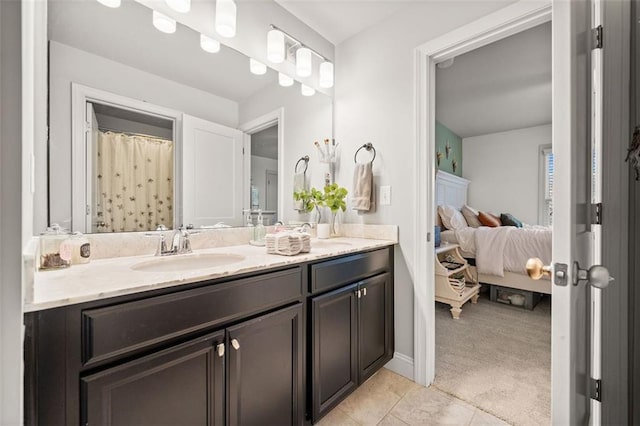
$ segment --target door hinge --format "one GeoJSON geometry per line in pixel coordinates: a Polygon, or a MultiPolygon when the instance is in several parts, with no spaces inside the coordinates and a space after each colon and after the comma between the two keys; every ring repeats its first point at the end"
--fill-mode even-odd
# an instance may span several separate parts
{"type": "Polygon", "coordinates": [[[592,49],[602,49],[603,47],[603,28],[601,24],[597,27],[592,29],[592,49]]]}
{"type": "Polygon", "coordinates": [[[603,207],[602,203],[591,204],[591,224],[603,225],[602,224],[602,213],[603,207]]]}
{"type": "Polygon", "coordinates": [[[429,232],[427,232],[426,241],[429,242],[431,241],[431,233],[429,232]]]}
{"type": "Polygon", "coordinates": [[[88,215],[92,214],[91,213],[91,210],[90,205],[87,204],[86,206],[86,210],[85,214],[88,215]]]}
{"type": "Polygon", "coordinates": [[[598,401],[602,401],[602,384],[601,379],[595,379],[591,378],[590,380],[591,384],[590,394],[590,398],[595,400],[598,401]]]}

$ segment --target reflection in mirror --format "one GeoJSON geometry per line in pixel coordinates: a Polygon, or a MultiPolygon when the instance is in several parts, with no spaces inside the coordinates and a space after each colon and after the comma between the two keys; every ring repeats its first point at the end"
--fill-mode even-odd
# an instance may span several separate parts
{"type": "Polygon", "coordinates": [[[152,10],[138,2],[125,0],[118,9],[109,9],[96,1],[48,0],[49,71],[49,223],[58,223],[74,231],[99,232],[147,231],[161,226],[242,226],[242,209],[262,209],[266,225],[281,220],[298,219],[291,197],[294,164],[298,158],[310,153],[313,141],[331,137],[332,99],[319,93],[312,97],[301,96],[299,83],[290,88],[278,85],[277,73],[270,68],[263,76],[250,73],[248,57],[223,45],[217,54],[201,49],[199,33],[179,23],[174,34],[161,33],[152,26],[152,10]]]}
{"type": "Polygon", "coordinates": [[[261,210],[264,221],[264,225],[269,225],[274,224],[278,216],[277,206],[278,196],[278,124],[272,126],[251,135],[251,175],[250,202],[251,210],[256,211],[261,210]]]}
{"type": "Polygon", "coordinates": [[[86,216],[91,218],[91,233],[145,231],[157,229],[161,225],[173,228],[174,162],[173,121],[98,103],[86,102],[87,116],[91,118],[91,132],[86,132],[89,163],[95,166],[87,169],[90,172],[87,199],[91,200],[89,214],[86,216]]]}

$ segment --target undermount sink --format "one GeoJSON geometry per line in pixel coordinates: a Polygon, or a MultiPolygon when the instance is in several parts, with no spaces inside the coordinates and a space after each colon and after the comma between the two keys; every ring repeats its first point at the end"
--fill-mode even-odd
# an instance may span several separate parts
{"type": "Polygon", "coordinates": [[[174,272],[204,269],[221,266],[225,266],[240,262],[244,260],[245,256],[233,254],[213,253],[208,254],[193,254],[162,257],[155,259],[138,263],[130,267],[137,271],[150,272],[174,272]]]}

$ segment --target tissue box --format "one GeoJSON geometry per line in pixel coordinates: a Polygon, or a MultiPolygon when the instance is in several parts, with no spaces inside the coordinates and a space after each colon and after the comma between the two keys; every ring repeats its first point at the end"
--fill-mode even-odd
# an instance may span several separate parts
{"type": "Polygon", "coordinates": [[[441,230],[440,226],[435,226],[434,233],[434,237],[435,247],[439,247],[441,243],[441,230]]]}

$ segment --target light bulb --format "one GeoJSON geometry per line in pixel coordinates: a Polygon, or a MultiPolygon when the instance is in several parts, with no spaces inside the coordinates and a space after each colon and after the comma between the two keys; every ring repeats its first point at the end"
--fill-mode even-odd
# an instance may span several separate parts
{"type": "Polygon", "coordinates": [[[217,33],[226,38],[231,38],[235,36],[236,32],[236,3],[232,0],[216,0],[216,7],[215,26],[217,33]]]}
{"type": "Polygon", "coordinates": [[[220,51],[220,42],[203,34],[201,34],[200,39],[200,45],[203,50],[210,53],[216,53],[220,51]]]}
{"type": "Polygon", "coordinates": [[[284,61],[285,57],[285,45],[284,34],[281,30],[273,29],[268,32],[267,39],[267,56],[268,60],[274,63],[280,63],[284,61]]]}
{"type": "Polygon", "coordinates": [[[250,72],[256,75],[262,75],[266,73],[267,69],[266,65],[252,58],[250,58],[250,72]]]}
{"type": "Polygon", "coordinates": [[[121,0],[96,0],[100,3],[105,6],[112,8],[116,8],[120,7],[121,3],[121,0]]]}
{"type": "Polygon", "coordinates": [[[295,83],[294,82],[293,78],[285,74],[281,73],[279,73],[279,84],[284,87],[289,87],[293,85],[295,83]]]}
{"type": "Polygon", "coordinates": [[[320,64],[319,73],[319,83],[320,87],[325,88],[329,88],[333,87],[334,83],[334,65],[330,62],[326,61],[320,64]]]}
{"type": "Polygon", "coordinates": [[[191,0],[165,0],[166,4],[171,8],[176,11],[182,13],[187,13],[190,11],[191,5],[191,0]]]}
{"type": "Polygon", "coordinates": [[[301,94],[304,96],[312,96],[317,92],[313,88],[303,84],[301,86],[301,94]]]}
{"type": "Polygon", "coordinates": [[[153,13],[153,24],[155,28],[162,32],[167,33],[174,33],[176,30],[176,21],[173,19],[165,15],[154,10],[153,13]]]}
{"type": "Polygon", "coordinates": [[[309,77],[312,73],[312,53],[310,49],[304,47],[300,47],[296,52],[296,72],[298,76],[303,77],[309,77]]]}

